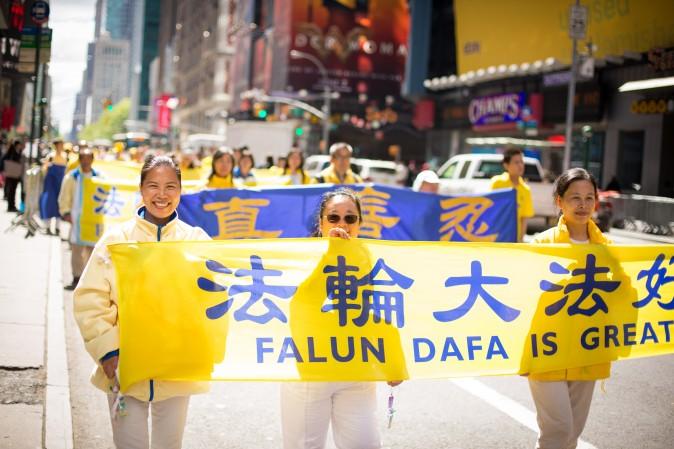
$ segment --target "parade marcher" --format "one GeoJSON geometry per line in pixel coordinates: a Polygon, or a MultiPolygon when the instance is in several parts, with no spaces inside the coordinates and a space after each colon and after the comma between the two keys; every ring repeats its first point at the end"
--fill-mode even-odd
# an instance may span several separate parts
{"type": "Polygon", "coordinates": [[[516,190],[517,204],[517,230],[518,242],[522,242],[527,228],[526,224],[529,217],[533,217],[534,212],[532,196],[530,188],[525,182],[522,177],[525,168],[523,154],[522,150],[517,148],[509,148],[504,152],[502,164],[505,170],[503,174],[492,177],[491,182],[491,190],[500,189],[511,188],[516,190]]]}
{"type": "Polygon", "coordinates": [[[63,220],[71,224],[70,236],[71,258],[71,267],[73,278],[72,283],[65,289],[72,290],[76,287],[85,266],[90,257],[96,242],[82,240],[80,225],[80,218],[82,214],[82,203],[84,184],[84,180],[100,175],[93,167],[94,155],[89,148],[81,147],[78,160],[79,166],[71,171],[64,177],[58,199],[59,212],[63,220]]]}
{"type": "Polygon", "coordinates": [[[351,170],[350,164],[353,151],[352,147],[348,144],[343,142],[339,142],[330,146],[329,152],[330,156],[330,165],[318,174],[315,179],[319,183],[348,184],[354,184],[363,182],[362,178],[351,170]]]}
{"type": "Polygon", "coordinates": [[[143,205],[137,212],[135,218],[106,232],[97,244],[73,297],[74,313],[87,350],[98,365],[91,379],[94,385],[108,394],[114,443],[118,449],[176,449],[181,448],[190,395],[206,392],[208,388],[207,383],[179,381],[157,381],[149,379],[132,384],[124,394],[125,416],[115,416],[115,394],[111,393],[117,382],[116,373],[119,356],[119,336],[116,280],[107,245],[123,242],[178,241],[189,240],[210,240],[209,236],[200,228],[192,227],[179,220],[176,211],[180,200],[181,188],[180,170],[168,156],[148,156],[141,170],[140,189],[143,205]],[[148,415],[150,411],[152,418],[151,446],[148,428],[148,415]]]}
{"type": "Polygon", "coordinates": [[[7,151],[2,157],[2,163],[5,182],[5,195],[8,205],[7,212],[18,212],[16,205],[16,196],[17,188],[21,182],[24,171],[24,165],[25,159],[23,155],[24,143],[19,140],[15,140],[9,147],[7,151]]]}
{"type": "Polygon", "coordinates": [[[252,170],[255,166],[253,155],[247,150],[242,150],[240,158],[237,166],[234,170],[234,176],[238,183],[242,184],[244,186],[255,186],[257,183],[255,177],[252,173],[252,170]]]}
{"type": "MultiPolygon", "coordinates": [[[[68,160],[64,148],[64,144],[62,138],[57,138],[53,140],[53,150],[48,154],[44,160],[44,166],[45,174],[43,190],[40,199],[40,219],[53,221],[55,228],[54,233],[59,236],[60,230],[60,216],[59,212],[58,199],[68,160]]],[[[51,228],[52,224],[47,222],[47,231],[50,235],[52,232],[51,228]]]]}
{"type": "Polygon", "coordinates": [[[418,174],[414,181],[412,188],[413,191],[422,192],[432,193],[437,194],[439,189],[439,179],[437,175],[434,171],[430,170],[424,170],[418,174]]]}
{"type": "Polygon", "coordinates": [[[233,176],[234,164],[235,166],[234,157],[230,149],[218,149],[213,155],[211,164],[212,169],[208,179],[207,188],[215,189],[234,188],[233,176]]]}
{"type": "MultiPolygon", "coordinates": [[[[529,385],[536,408],[539,431],[537,449],[570,449],[575,448],[585,425],[588,416],[596,380],[604,379],[610,377],[610,362],[595,365],[538,373],[531,373],[528,377],[529,385]]],[[[560,175],[555,182],[554,189],[555,201],[562,213],[557,226],[540,234],[533,239],[533,243],[540,244],[562,243],[581,244],[585,243],[604,244],[611,243],[591,220],[597,199],[597,185],[594,177],[582,168],[573,168],[560,175]]]]}
{"type": "Polygon", "coordinates": [[[296,148],[290,151],[285,159],[286,161],[286,166],[283,170],[283,175],[290,177],[289,184],[294,185],[310,184],[312,182],[310,177],[304,169],[304,158],[302,152],[296,148]]]}
{"type": "MultiPolygon", "coordinates": [[[[381,447],[380,435],[378,430],[376,396],[376,382],[287,382],[282,384],[281,391],[283,449],[321,449],[325,447],[328,428],[331,424],[335,443],[338,449],[375,449],[381,447]]],[[[362,220],[361,203],[354,191],[343,188],[324,193],[319,207],[315,237],[335,237],[344,239],[357,238],[362,220]]],[[[391,381],[388,385],[397,386],[401,381],[391,381]]]]}

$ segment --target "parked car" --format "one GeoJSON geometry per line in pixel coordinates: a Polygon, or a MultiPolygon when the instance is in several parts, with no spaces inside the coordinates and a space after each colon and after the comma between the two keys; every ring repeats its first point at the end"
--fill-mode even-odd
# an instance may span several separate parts
{"type": "MultiPolygon", "coordinates": [[[[363,178],[364,182],[369,182],[390,185],[396,185],[398,173],[396,163],[392,161],[377,160],[357,158],[351,158],[351,168],[354,173],[358,174],[363,178]]],[[[329,166],[331,158],[327,155],[311,155],[305,159],[304,167],[308,174],[313,177],[329,166]]]]}
{"type": "MultiPolygon", "coordinates": [[[[490,191],[491,178],[504,172],[501,154],[462,154],[450,158],[437,172],[440,179],[439,194],[454,195],[484,193],[490,191]]],[[[544,217],[550,225],[557,217],[557,211],[553,201],[553,185],[544,180],[543,171],[539,161],[534,158],[524,157],[525,170],[523,177],[531,189],[535,216],[544,217]]]]}

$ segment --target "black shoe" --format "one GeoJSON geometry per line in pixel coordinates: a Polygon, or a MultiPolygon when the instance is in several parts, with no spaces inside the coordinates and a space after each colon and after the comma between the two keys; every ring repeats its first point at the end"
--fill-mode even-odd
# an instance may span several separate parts
{"type": "Polygon", "coordinates": [[[15,207],[8,207],[7,211],[10,212],[18,212],[18,209],[15,207]]]}
{"type": "Polygon", "coordinates": [[[68,291],[72,291],[76,288],[79,281],[79,277],[74,277],[72,282],[71,284],[64,287],[64,289],[68,291]]]}

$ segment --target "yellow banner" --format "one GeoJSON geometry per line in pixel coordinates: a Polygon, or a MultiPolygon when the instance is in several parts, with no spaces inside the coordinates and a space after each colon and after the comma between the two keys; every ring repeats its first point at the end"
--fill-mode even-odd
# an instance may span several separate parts
{"type": "Polygon", "coordinates": [[[126,221],[133,216],[134,212],[142,204],[137,180],[136,182],[116,180],[110,180],[95,177],[83,179],[82,202],[82,212],[79,218],[79,224],[80,240],[90,242],[97,242],[104,232],[106,227],[126,221]]]}
{"type": "MultiPolygon", "coordinates": [[[[455,4],[458,70],[460,74],[492,66],[528,63],[552,57],[570,65],[571,53],[571,41],[568,34],[569,8],[573,2],[568,0],[522,0],[514,1],[492,0],[455,0],[455,4]]],[[[610,55],[622,56],[625,51],[644,52],[657,47],[674,47],[674,15],[672,11],[672,0],[585,0],[580,3],[588,8],[587,40],[579,43],[580,52],[585,52],[585,42],[591,41],[596,47],[595,57],[610,55]]]]}
{"type": "Polygon", "coordinates": [[[282,239],[274,240],[120,244],[110,246],[118,278],[121,388],[145,379],[372,380],[515,374],[589,365],[624,358],[674,353],[674,249],[670,246],[518,245],[479,243],[352,241],[320,239],[282,239]]]}

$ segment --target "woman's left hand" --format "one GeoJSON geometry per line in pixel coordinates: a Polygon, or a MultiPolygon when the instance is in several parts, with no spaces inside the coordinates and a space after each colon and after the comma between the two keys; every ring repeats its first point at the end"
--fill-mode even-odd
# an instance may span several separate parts
{"type": "Polygon", "coordinates": [[[330,228],[328,237],[336,237],[348,240],[350,239],[350,236],[347,231],[343,229],[338,227],[335,227],[331,229],[330,228]]]}
{"type": "Polygon", "coordinates": [[[405,381],[401,380],[398,380],[394,381],[387,381],[387,384],[392,387],[395,387],[403,383],[405,381]]]}

